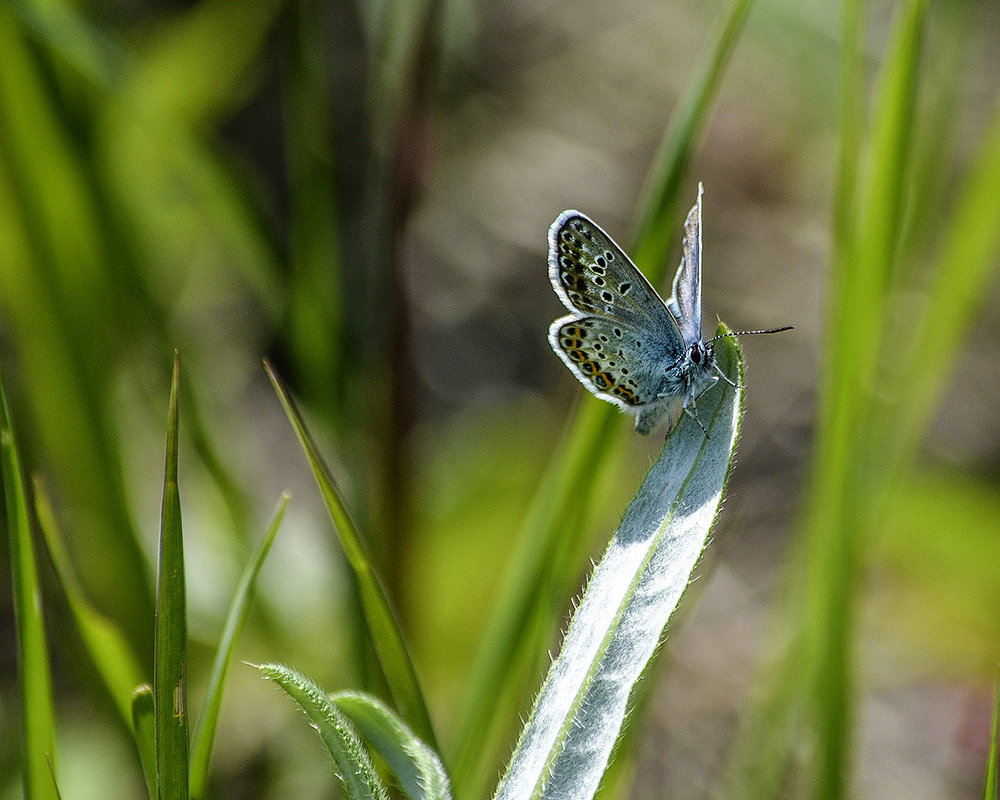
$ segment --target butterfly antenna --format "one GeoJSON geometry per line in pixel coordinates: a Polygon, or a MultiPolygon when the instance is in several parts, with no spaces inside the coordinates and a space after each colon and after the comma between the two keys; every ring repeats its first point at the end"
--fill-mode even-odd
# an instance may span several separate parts
{"type": "Polygon", "coordinates": [[[794,326],[784,326],[779,328],[759,330],[740,331],[717,335],[704,343],[706,346],[719,339],[724,338],[730,338],[739,336],[750,335],[769,334],[792,330],[794,326]]]}
{"type": "MultiPolygon", "coordinates": [[[[779,328],[747,331],[741,331],[718,335],[703,343],[707,346],[718,339],[725,338],[729,338],[746,335],[768,334],[781,332],[793,329],[793,326],[784,326],[779,328]]],[[[715,370],[728,384],[737,389],[745,389],[745,386],[734,382],[725,374],[717,364],[712,364],[715,370]]]]}

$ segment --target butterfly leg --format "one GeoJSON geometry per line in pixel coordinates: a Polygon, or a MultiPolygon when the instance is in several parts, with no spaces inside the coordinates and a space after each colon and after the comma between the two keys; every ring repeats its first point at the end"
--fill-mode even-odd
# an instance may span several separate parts
{"type": "Polygon", "coordinates": [[[691,398],[684,407],[684,413],[693,418],[698,425],[702,430],[707,440],[711,438],[708,431],[703,424],[698,416],[696,405],[694,398],[691,398]]]}

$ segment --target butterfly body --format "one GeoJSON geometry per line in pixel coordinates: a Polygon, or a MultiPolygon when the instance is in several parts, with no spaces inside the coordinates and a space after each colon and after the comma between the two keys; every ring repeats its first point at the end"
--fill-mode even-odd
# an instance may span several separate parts
{"type": "Polygon", "coordinates": [[[578,211],[564,211],[549,229],[549,278],[559,298],[572,313],[556,320],[550,327],[549,338],[554,351],[590,392],[637,416],[636,430],[645,435],[665,421],[671,430],[685,410],[697,420],[695,399],[721,377],[711,345],[701,337],[701,185],[697,203],[686,219],[683,257],[674,281],[673,296],[665,303],[619,246],[600,227],[578,211]]]}

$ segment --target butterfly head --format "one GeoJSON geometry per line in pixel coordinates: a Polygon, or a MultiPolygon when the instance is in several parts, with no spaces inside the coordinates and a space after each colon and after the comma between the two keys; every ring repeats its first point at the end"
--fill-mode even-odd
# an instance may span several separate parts
{"type": "Polygon", "coordinates": [[[709,343],[698,340],[688,345],[680,364],[676,367],[685,382],[685,394],[689,397],[695,397],[718,380],[716,375],[715,356],[713,346],[709,343]]]}
{"type": "Polygon", "coordinates": [[[714,361],[714,351],[712,345],[698,341],[689,346],[687,352],[687,359],[694,369],[710,369],[714,361]]]}

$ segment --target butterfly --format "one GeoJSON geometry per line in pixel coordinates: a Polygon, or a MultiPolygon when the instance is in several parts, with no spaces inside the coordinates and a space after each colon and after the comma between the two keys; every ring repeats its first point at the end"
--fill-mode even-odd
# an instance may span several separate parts
{"type": "MultiPolygon", "coordinates": [[[[697,414],[696,399],[721,378],[736,387],[716,363],[712,344],[719,336],[704,342],[701,331],[702,205],[703,186],[699,183],[697,201],[686,218],[681,262],[674,279],[672,296],[665,303],[621,248],[598,225],[578,211],[568,210],[560,214],[549,229],[549,278],[557,295],[571,313],[552,322],[548,337],[553,350],[591,393],[636,416],[636,431],[646,435],[665,421],[668,434],[685,412],[709,435],[697,414]]],[[[724,334],[728,336],[780,332],[788,327],[724,334]]]]}

